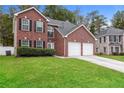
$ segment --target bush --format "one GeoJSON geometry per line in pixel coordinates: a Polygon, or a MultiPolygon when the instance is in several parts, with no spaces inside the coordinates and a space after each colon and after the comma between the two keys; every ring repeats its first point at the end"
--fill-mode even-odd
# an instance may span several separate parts
{"type": "Polygon", "coordinates": [[[48,49],[34,48],[17,48],[17,56],[53,56],[55,54],[55,50],[53,49],[48,49]]]}
{"type": "Polygon", "coordinates": [[[124,53],[120,53],[120,55],[124,55],[124,53]]]}

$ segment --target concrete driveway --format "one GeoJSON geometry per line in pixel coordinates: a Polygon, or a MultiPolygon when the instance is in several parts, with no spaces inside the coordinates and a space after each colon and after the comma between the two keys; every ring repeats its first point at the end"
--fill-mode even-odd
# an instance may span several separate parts
{"type": "Polygon", "coordinates": [[[124,74],[124,62],[119,61],[107,58],[105,58],[97,56],[80,56],[78,57],[73,57],[75,58],[82,59],[80,60],[85,60],[91,63],[92,63],[105,67],[118,71],[123,72],[124,74]]]}

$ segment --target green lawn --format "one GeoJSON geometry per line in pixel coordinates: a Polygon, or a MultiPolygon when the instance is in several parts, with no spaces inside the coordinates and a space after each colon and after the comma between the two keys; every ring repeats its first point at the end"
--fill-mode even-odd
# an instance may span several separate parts
{"type": "Polygon", "coordinates": [[[12,57],[0,56],[0,87],[19,87],[17,88],[24,87],[45,87],[50,88],[54,87],[55,88],[60,87],[58,88],[69,87],[124,87],[124,74],[119,72],[115,71],[89,63],[88,62],[76,59],[62,59],[51,57],[43,57],[17,58],[13,56],[12,57]]]}
{"type": "Polygon", "coordinates": [[[109,55],[99,55],[102,57],[114,59],[119,61],[123,61],[124,63],[124,56],[120,56],[119,54],[119,56],[109,55]]]}

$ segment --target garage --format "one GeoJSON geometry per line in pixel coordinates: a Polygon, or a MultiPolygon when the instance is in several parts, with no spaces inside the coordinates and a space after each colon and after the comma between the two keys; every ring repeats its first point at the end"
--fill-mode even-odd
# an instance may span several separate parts
{"type": "Polygon", "coordinates": [[[69,42],[68,45],[68,56],[81,56],[81,43],[79,42],[69,42]]]}
{"type": "Polygon", "coordinates": [[[83,48],[82,49],[83,55],[93,55],[93,44],[91,43],[83,43],[83,48]]]}

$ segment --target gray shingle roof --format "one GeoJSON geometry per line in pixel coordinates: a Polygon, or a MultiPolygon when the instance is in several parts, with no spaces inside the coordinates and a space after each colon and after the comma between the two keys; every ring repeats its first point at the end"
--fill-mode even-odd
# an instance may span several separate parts
{"type": "Polygon", "coordinates": [[[112,27],[107,27],[109,28],[103,29],[101,30],[98,36],[107,35],[120,35],[124,34],[124,30],[112,27]]]}
{"type": "Polygon", "coordinates": [[[58,25],[59,26],[58,29],[64,36],[71,32],[72,30],[79,26],[80,25],[75,25],[71,23],[68,21],[63,21],[52,19],[48,17],[47,17],[49,21],[49,24],[58,25]]]}

